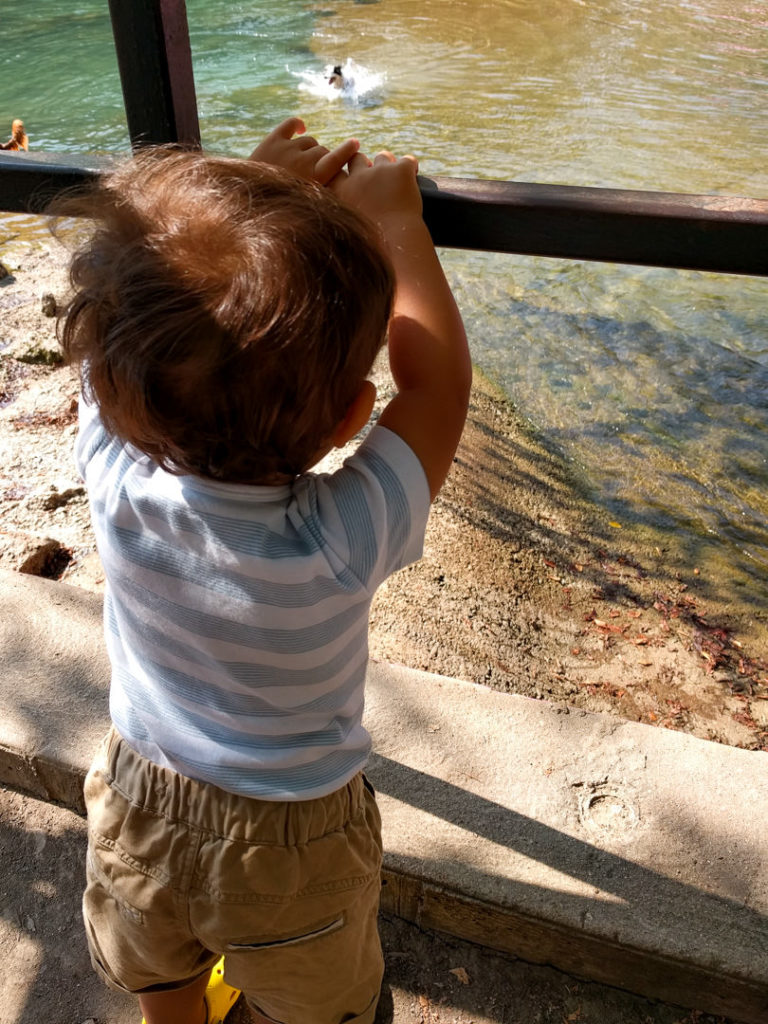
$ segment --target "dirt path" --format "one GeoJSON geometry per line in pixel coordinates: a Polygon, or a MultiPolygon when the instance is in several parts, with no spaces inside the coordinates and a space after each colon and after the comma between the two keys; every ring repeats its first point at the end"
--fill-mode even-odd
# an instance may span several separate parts
{"type": "MultiPolygon", "coordinates": [[[[608,521],[581,493],[570,469],[521,423],[510,403],[487,382],[479,378],[474,389],[469,420],[452,475],[434,506],[423,561],[390,579],[373,601],[371,656],[519,693],[616,715],[751,749],[768,750],[768,634],[765,611],[730,602],[706,573],[676,560],[674,550],[608,521]]],[[[3,241],[0,223],[0,259],[10,273],[0,283],[0,566],[45,574],[96,591],[104,584],[90,529],[85,494],[72,466],[77,380],[60,362],[52,312],[66,293],[63,252],[52,240],[3,241]]],[[[385,372],[377,377],[382,402],[390,385],[385,372]]]]}

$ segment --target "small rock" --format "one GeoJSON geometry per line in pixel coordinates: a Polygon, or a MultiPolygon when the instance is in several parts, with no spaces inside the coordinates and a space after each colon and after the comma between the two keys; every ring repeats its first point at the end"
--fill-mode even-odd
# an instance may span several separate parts
{"type": "Polygon", "coordinates": [[[41,311],[45,317],[52,317],[56,316],[57,310],[57,302],[55,296],[50,292],[42,293],[41,300],[41,311]]]}
{"type": "Polygon", "coordinates": [[[53,493],[46,498],[43,503],[43,508],[48,511],[57,509],[67,504],[73,499],[85,495],[85,489],[81,486],[66,489],[60,492],[53,489],[53,493]]]}
{"type": "Polygon", "coordinates": [[[50,367],[62,365],[64,359],[62,352],[57,349],[53,349],[41,344],[35,344],[33,343],[24,350],[16,355],[16,359],[20,362],[33,365],[45,365],[50,367]]]}
{"type": "Polygon", "coordinates": [[[0,262],[0,281],[7,277],[11,277],[10,271],[0,262]]]}
{"type": "Polygon", "coordinates": [[[753,700],[750,704],[750,711],[753,719],[759,728],[768,730],[768,701],[764,700],[753,700]]]}

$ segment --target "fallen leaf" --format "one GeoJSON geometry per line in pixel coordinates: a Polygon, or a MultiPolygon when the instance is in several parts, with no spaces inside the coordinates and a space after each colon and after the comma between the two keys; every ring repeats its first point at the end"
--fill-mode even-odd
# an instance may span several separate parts
{"type": "Polygon", "coordinates": [[[469,985],[470,983],[469,975],[464,967],[458,967],[456,968],[450,969],[449,973],[453,974],[463,985],[469,985]]]}

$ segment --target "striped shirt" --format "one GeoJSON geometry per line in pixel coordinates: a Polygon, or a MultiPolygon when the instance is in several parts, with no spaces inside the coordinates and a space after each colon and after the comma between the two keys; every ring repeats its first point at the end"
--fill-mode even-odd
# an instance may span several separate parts
{"type": "Polygon", "coordinates": [[[144,454],[108,436],[94,407],[82,402],[75,458],[88,490],[98,549],[105,570],[105,634],[111,665],[110,711],[114,724],[129,745],[154,762],[236,793],[271,800],[299,800],[324,796],[345,784],[365,764],[372,741],[361,723],[368,652],[369,606],[375,590],[388,575],[421,557],[429,503],[428,483],[416,455],[395,433],[375,426],[357,451],[334,474],[304,474],[288,485],[272,486],[229,484],[167,473],[144,454]]]}

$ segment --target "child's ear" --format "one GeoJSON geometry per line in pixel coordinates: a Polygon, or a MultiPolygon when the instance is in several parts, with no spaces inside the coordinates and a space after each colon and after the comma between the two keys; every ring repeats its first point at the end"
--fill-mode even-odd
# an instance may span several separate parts
{"type": "Polygon", "coordinates": [[[376,388],[372,381],[364,380],[355,398],[350,405],[344,417],[332,434],[332,443],[334,447],[341,448],[358,433],[367,422],[371,415],[376,397],[376,388]]]}

